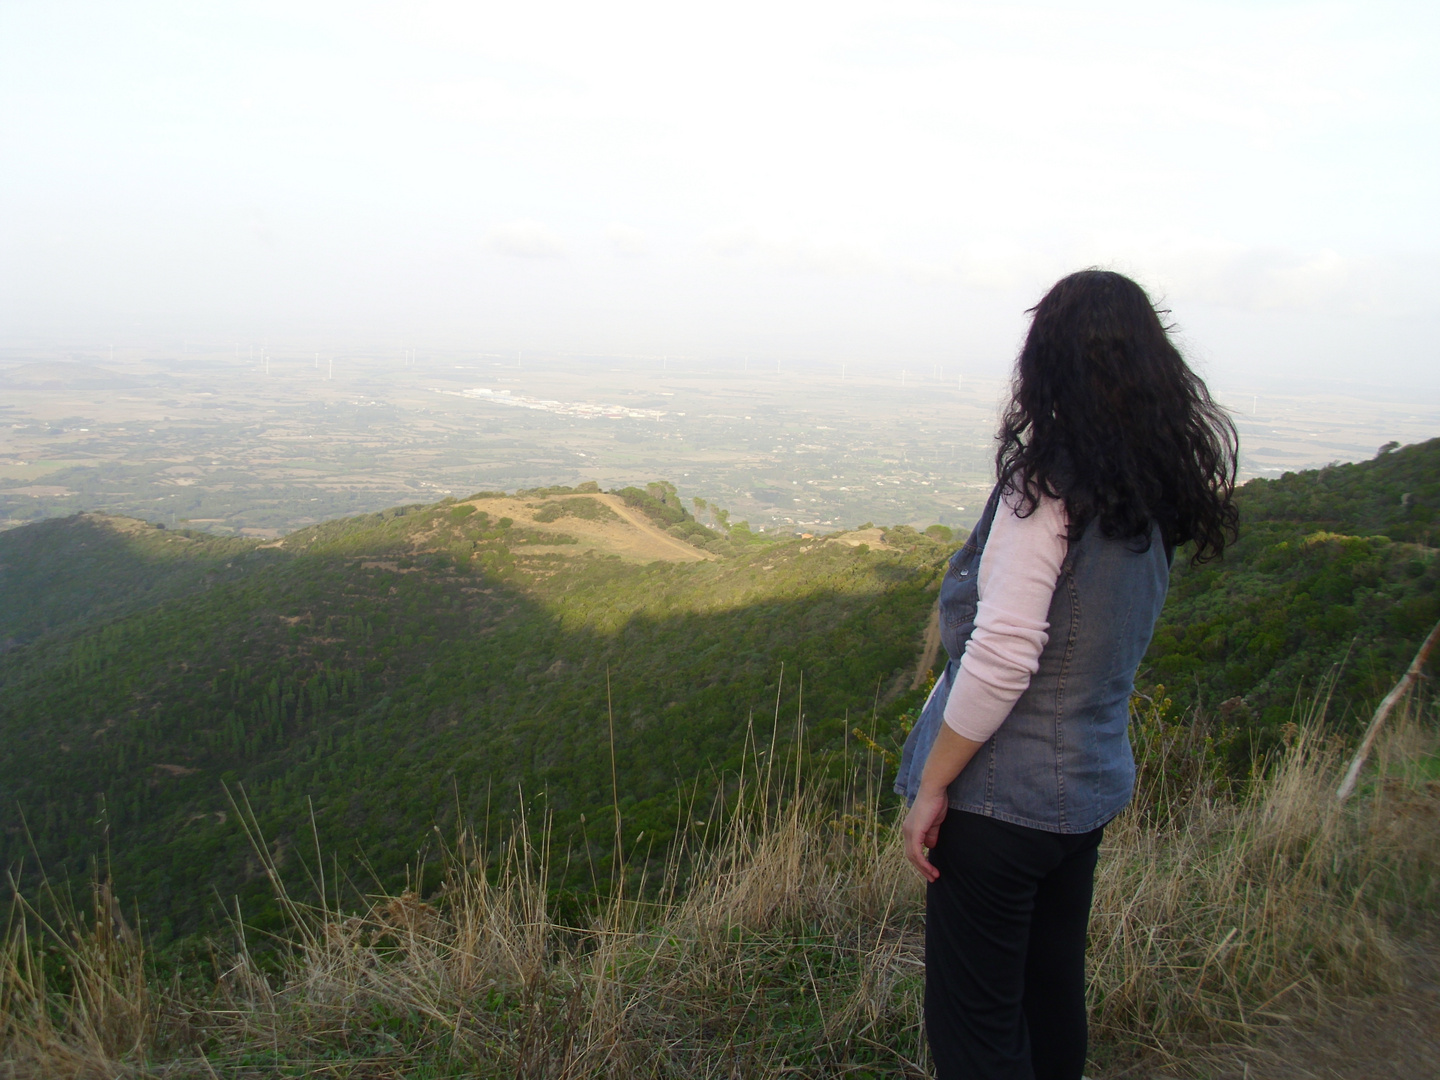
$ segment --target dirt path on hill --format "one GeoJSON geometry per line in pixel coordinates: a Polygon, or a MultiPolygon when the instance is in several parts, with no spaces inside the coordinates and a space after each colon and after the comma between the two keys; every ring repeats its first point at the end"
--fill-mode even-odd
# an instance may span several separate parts
{"type": "Polygon", "coordinates": [[[639,532],[661,548],[664,553],[654,557],[667,558],[671,561],[693,561],[714,559],[715,555],[703,551],[668,534],[643,515],[637,513],[618,496],[605,494],[590,496],[605,504],[639,532]]]}
{"type": "Polygon", "coordinates": [[[519,557],[558,554],[574,557],[587,551],[616,555],[638,562],[664,561],[673,562],[710,561],[716,557],[670,535],[630,507],[620,497],[599,493],[586,493],[534,501],[506,496],[468,501],[494,518],[509,517],[518,524],[575,538],[577,545],[528,545],[515,547],[514,552],[519,557]],[[585,499],[600,503],[616,516],[603,520],[566,515],[549,522],[534,521],[539,504],[567,499],[585,499]]]}
{"type": "Polygon", "coordinates": [[[937,598],[926,626],[921,657],[911,684],[911,690],[918,689],[924,685],[925,678],[935,664],[940,647],[939,606],[937,598]]]}

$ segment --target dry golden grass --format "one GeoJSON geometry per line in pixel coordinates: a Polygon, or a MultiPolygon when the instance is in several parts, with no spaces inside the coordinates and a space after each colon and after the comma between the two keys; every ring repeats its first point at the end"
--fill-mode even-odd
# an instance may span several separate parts
{"type": "Polygon", "coordinates": [[[156,1032],[159,1010],[148,979],[144,946],[128,928],[106,884],[95,887],[88,917],[77,914],[72,904],[50,893],[47,898],[56,918],[48,920],[17,895],[12,907],[0,956],[0,1076],[95,1077],[128,1073],[131,1069],[118,1063],[137,1061],[149,1051],[156,1032]]]}
{"type": "Polygon", "coordinates": [[[1391,735],[1370,792],[1354,807],[1336,801],[1335,789],[1344,761],[1339,747],[1307,729],[1297,730],[1287,753],[1243,800],[1222,799],[1195,787],[1179,805],[1122,815],[1109,830],[1098,876],[1091,944],[1093,1023],[1101,1039],[1141,1044],[1172,1056],[1199,1041],[1245,1041],[1255,1025],[1291,1021],[1324,997],[1391,986],[1403,971],[1396,938],[1412,917],[1434,911],[1440,862],[1440,784],[1412,766],[1435,754],[1435,737],[1410,719],[1391,735]]]}
{"type": "MultiPolygon", "coordinates": [[[[560,923],[550,903],[545,831],[515,833],[495,873],[467,835],[449,853],[450,874],[438,896],[382,896],[354,914],[283,899],[293,933],[278,970],[264,970],[241,935],[207,992],[185,993],[147,983],[144,950],[97,891],[93,917],[44,922],[34,907],[16,904],[0,957],[0,1077],[322,1076],[703,1077],[928,1075],[921,1028],[920,886],[903,861],[895,823],[863,808],[840,816],[792,792],[786,804],[750,802],[690,849],[678,849],[651,880],[613,888],[580,926],[560,923]]],[[[1313,730],[1297,730],[1287,753],[1239,799],[1219,795],[1186,738],[1160,739],[1161,760],[1147,762],[1145,799],[1111,826],[1101,857],[1091,948],[1094,1036],[1102,1058],[1139,1046],[1174,1061],[1196,1046],[1246,1040],[1257,1028],[1306,1014],[1324,997],[1383,988],[1399,976],[1397,936],[1411,918],[1435,909],[1440,846],[1440,785],[1434,774],[1435,733],[1411,718],[1390,733],[1366,791],[1343,806],[1333,799],[1340,755],[1313,730]]]]}

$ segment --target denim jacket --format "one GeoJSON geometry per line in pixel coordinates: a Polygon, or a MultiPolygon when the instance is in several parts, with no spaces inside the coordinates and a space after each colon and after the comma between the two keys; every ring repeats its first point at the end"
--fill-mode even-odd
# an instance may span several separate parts
{"type": "MultiPolygon", "coordinates": [[[[1049,610],[1049,639],[1040,656],[1039,669],[1002,724],[949,787],[949,806],[1048,832],[1074,834],[1088,832],[1112,819],[1132,798],[1135,770],[1127,729],[1133,678],[1152,636],[1167,590],[1171,555],[1153,524],[1148,551],[1138,552],[1134,541],[1105,538],[1093,520],[1079,540],[1070,542],[1049,610]]],[[[926,758],[937,734],[960,659],[976,624],[979,568],[1001,493],[996,487],[974,532],[949,562],[939,597],[941,640],[951,658],[905,743],[895,790],[911,802],[917,793],[926,758]]]]}

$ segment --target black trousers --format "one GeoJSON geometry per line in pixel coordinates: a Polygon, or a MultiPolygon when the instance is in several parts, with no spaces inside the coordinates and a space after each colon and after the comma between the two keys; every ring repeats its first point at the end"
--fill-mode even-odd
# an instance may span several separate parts
{"type": "Polygon", "coordinates": [[[948,812],[929,857],[941,876],[927,887],[925,1019],[937,1080],[1080,1080],[1087,1053],[1084,956],[1098,847],[1104,828],[1078,835],[1049,833],[953,809],[948,812]]]}

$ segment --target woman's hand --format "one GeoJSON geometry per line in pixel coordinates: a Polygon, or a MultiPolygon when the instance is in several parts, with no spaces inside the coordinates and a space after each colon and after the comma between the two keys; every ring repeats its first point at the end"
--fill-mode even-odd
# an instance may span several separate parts
{"type": "Polygon", "coordinates": [[[942,722],[929,753],[922,775],[918,794],[902,828],[907,858],[927,882],[938,880],[939,872],[926,857],[925,848],[933,848],[938,841],[939,828],[948,810],[948,788],[983,745],[960,734],[942,722]]]}
{"type": "Polygon", "coordinates": [[[948,809],[948,792],[946,788],[931,789],[922,786],[902,826],[907,859],[927,882],[933,882],[939,878],[939,871],[927,858],[926,849],[933,848],[938,841],[939,828],[945,817],[948,809]]]}

